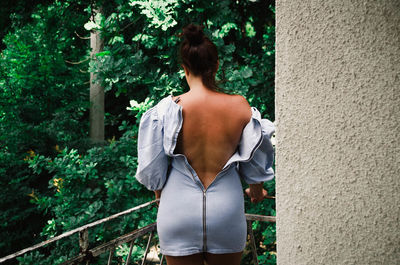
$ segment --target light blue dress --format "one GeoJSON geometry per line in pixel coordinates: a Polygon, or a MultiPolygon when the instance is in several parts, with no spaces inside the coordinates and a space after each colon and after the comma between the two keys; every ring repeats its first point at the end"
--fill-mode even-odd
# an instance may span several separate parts
{"type": "Polygon", "coordinates": [[[163,99],[155,106],[143,114],[140,123],[138,141],[138,167],[136,175],[137,180],[150,190],[162,190],[157,217],[157,230],[160,242],[161,254],[175,256],[183,256],[203,252],[218,254],[240,252],[245,248],[247,228],[244,211],[244,202],[243,189],[240,178],[249,184],[254,184],[268,181],[274,178],[274,172],[271,166],[274,159],[274,151],[271,141],[271,137],[275,130],[273,123],[266,119],[262,119],[258,110],[252,106],[252,118],[244,129],[237,150],[218,174],[213,182],[205,189],[196,173],[183,154],[173,154],[183,121],[182,107],[172,100],[172,95],[163,99]]]}

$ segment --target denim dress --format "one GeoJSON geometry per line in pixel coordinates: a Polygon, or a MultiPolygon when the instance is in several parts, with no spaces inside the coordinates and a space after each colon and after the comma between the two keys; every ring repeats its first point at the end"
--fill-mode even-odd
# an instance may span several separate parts
{"type": "Polygon", "coordinates": [[[139,128],[138,143],[138,168],[136,174],[136,179],[149,190],[162,190],[157,217],[157,231],[159,236],[161,253],[165,255],[176,256],[183,256],[203,252],[218,254],[240,252],[245,248],[247,229],[245,215],[243,190],[241,179],[249,184],[255,184],[271,180],[275,177],[272,166],[274,158],[274,151],[271,141],[271,137],[275,130],[274,124],[267,119],[262,119],[258,110],[252,106],[252,118],[243,130],[240,141],[235,152],[217,175],[211,184],[205,189],[198,176],[183,154],[173,154],[183,122],[182,107],[174,102],[171,95],[164,98],[156,105],[142,115],[139,128]]]}

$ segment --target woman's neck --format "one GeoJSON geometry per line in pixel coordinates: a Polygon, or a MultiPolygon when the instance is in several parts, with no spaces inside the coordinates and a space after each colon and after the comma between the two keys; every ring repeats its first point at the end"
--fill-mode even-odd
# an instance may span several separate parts
{"type": "Polygon", "coordinates": [[[197,94],[197,93],[201,93],[210,92],[210,91],[211,90],[204,86],[201,76],[196,76],[190,75],[190,76],[186,78],[187,82],[189,86],[190,90],[189,92],[197,94]]]}

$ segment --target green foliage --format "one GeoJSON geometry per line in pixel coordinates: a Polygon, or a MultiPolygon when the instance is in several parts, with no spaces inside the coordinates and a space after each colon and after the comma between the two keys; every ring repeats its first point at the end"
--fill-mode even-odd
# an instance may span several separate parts
{"type": "MultiPolygon", "coordinates": [[[[198,1],[192,0],[144,1],[97,1],[103,10],[94,21],[89,21],[93,6],[84,1],[74,0],[63,1],[55,0],[46,5],[38,5],[32,13],[30,23],[22,23],[15,14],[12,29],[3,40],[6,47],[0,55],[0,169],[2,189],[2,231],[7,231],[13,219],[27,224],[26,212],[31,211],[39,217],[36,243],[64,232],[148,201],[154,197],[134,177],[136,169],[136,141],[139,117],[166,95],[183,93],[188,89],[177,55],[180,39],[178,35],[182,27],[191,22],[205,25],[205,32],[216,44],[219,52],[220,68],[217,74],[219,85],[225,92],[245,95],[251,105],[258,108],[264,117],[274,120],[274,44],[275,34],[273,2],[265,0],[255,1],[198,1]],[[96,73],[105,90],[105,119],[107,143],[101,147],[88,144],[89,73],[96,73]],[[88,41],[77,36],[88,36],[93,29],[99,30],[105,42],[104,50],[89,61],[88,41]],[[16,201],[16,208],[25,209],[14,217],[15,211],[5,205],[16,201]]],[[[156,210],[152,207],[89,230],[91,247],[116,237],[116,232],[122,234],[155,221],[156,210]]],[[[34,251],[18,259],[21,264],[48,264],[57,264],[77,254],[77,235],[48,246],[45,256],[39,251],[34,251]]],[[[263,242],[258,252],[260,264],[276,264],[275,224],[254,223],[256,241],[263,242]]],[[[246,212],[275,216],[274,201],[268,200],[256,205],[246,202],[246,212]]],[[[31,238],[33,231],[18,236],[2,233],[2,237],[27,242],[26,247],[34,243],[22,238],[31,238]]],[[[123,244],[115,254],[120,260],[127,256],[127,246],[123,244]]],[[[23,248],[22,244],[3,249],[5,255],[23,248]]],[[[274,195],[274,181],[264,184],[270,194],[274,195]]],[[[143,251],[140,242],[133,255],[139,257],[143,251]]],[[[100,257],[97,262],[103,263],[108,257],[100,257]]],[[[243,261],[249,261],[252,257],[246,256],[243,261]]]]}
{"type": "MultiPolygon", "coordinates": [[[[112,141],[104,147],[93,147],[84,154],[79,154],[76,149],[64,149],[53,159],[40,155],[36,155],[27,161],[35,174],[39,174],[44,171],[50,172],[53,176],[48,183],[48,188],[53,192],[48,196],[38,194],[39,199],[35,203],[45,212],[51,212],[53,216],[43,228],[41,235],[50,238],[54,236],[116,213],[146,202],[152,200],[152,194],[148,191],[133,177],[136,170],[136,150],[132,147],[136,145],[136,137],[137,125],[130,128],[120,127],[127,132],[117,141],[112,141]]],[[[115,238],[117,234],[123,234],[156,221],[156,209],[152,208],[141,212],[137,212],[114,221],[108,222],[106,228],[102,226],[96,227],[90,230],[90,242],[102,242],[115,238]]],[[[59,248],[66,249],[65,244],[51,250],[54,254],[44,260],[42,264],[57,264],[55,259],[59,258],[58,253],[62,253],[70,258],[77,254],[73,246],[77,241],[66,242],[71,245],[71,251],[61,252],[59,248]]],[[[122,246],[116,255],[127,256],[122,246]]],[[[139,247],[134,254],[137,256],[144,251],[139,247]]]]}
{"type": "Polygon", "coordinates": [[[141,9],[140,13],[146,16],[148,20],[147,20],[149,27],[160,28],[164,31],[177,25],[177,22],[175,18],[177,14],[175,10],[179,5],[178,1],[174,0],[160,0],[156,1],[130,1],[130,6],[137,6],[141,9]]]}
{"type": "Polygon", "coordinates": [[[81,146],[88,129],[87,114],[87,104],[88,90],[85,81],[87,74],[81,73],[79,66],[67,64],[66,60],[75,61],[85,56],[88,51],[87,47],[82,46],[82,41],[71,34],[77,25],[84,24],[87,14],[83,13],[74,16],[73,20],[59,19],[63,15],[71,17],[75,10],[80,8],[78,3],[58,2],[48,6],[39,5],[31,15],[30,23],[21,24],[19,16],[13,15],[13,27],[3,40],[6,47],[1,53],[0,60],[0,128],[1,188],[0,197],[2,213],[0,220],[2,226],[0,238],[8,238],[8,242],[0,241],[1,256],[41,241],[37,235],[40,228],[47,217],[43,216],[30,202],[36,198],[35,190],[39,189],[45,191],[48,174],[34,175],[23,160],[36,152],[46,155],[54,155],[56,145],[81,146]],[[21,233],[20,227],[24,227],[27,223],[31,224],[21,233]]]}

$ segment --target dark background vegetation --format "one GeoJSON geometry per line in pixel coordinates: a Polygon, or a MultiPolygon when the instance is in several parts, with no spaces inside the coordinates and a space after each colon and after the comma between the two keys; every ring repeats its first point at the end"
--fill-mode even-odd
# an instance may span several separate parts
{"type": "MultiPolygon", "coordinates": [[[[237,1],[227,0],[205,1],[184,0],[150,1],[117,0],[111,1],[56,0],[18,1],[5,0],[1,2],[0,15],[0,151],[0,257],[7,255],[88,223],[151,200],[154,196],[134,179],[136,168],[136,140],[139,116],[166,95],[184,93],[188,88],[177,59],[177,52],[180,39],[177,35],[184,26],[191,22],[205,25],[205,31],[217,45],[220,57],[220,69],[217,76],[225,92],[245,95],[252,106],[258,107],[264,118],[274,121],[274,77],[275,3],[269,0],[237,1]],[[105,144],[101,146],[91,144],[89,137],[89,72],[97,73],[105,89],[105,144]],[[96,60],[90,60],[89,34],[93,28],[99,29],[105,42],[104,51],[96,55],[96,60]],[[89,23],[94,6],[101,6],[104,14],[93,23],[89,23]]],[[[155,221],[156,208],[151,208],[89,231],[91,247],[122,234],[155,221]]],[[[9,264],[57,264],[77,254],[79,250],[77,237],[72,237],[30,253],[9,264]]],[[[275,224],[254,223],[260,264],[276,264],[275,224]]],[[[275,216],[275,203],[269,199],[254,206],[246,200],[246,212],[275,216]]],[[[123,245],[118,249],[114,263],[125,258],[128,246],[123,245]]],[[[275,195],[274,180],[264,185],[271,195],[275,195]]],[[[144,252],[141,244],[134,250],[137,258],[144,252]]],[[[251,264],[251,255],[244,255],[242,264],[251,264]]],[[[107,257],[100,257],[97,262],[104,264],[107,257]]]]}

